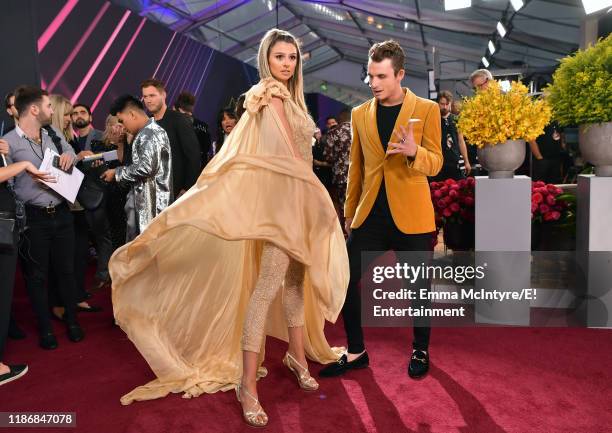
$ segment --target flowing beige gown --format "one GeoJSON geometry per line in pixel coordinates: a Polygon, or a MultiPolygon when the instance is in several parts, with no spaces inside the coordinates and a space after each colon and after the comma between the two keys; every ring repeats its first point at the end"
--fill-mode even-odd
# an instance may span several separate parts
{"type": "MultiPolygon", "coordinates": [[[[291,99],[287,90],[281,83],[269,78],[252,87],[248,92],[245,104],[247,109],[220,151],[204,170],[195,185],[162,213],[133,241],[118,249],[111,259],[109,266],[113,282],[112,297],[115,318],[150,366],[157,378],[121,397],[122,404],[163,397],[170,393],[183,392],[185,398],[232,389],[241,380],[242,368],[241,335],[248,302],[257,279],[259,262],[264,241],[271,242],[305,265],[304,300],[305,323],[304,332],[306,354],[312,360],[326,364],[339,358],[338,350],[330,347],[323,333],[325,320],[335,322],[344,302],[349,278],[348,259],[343,234],[330,197],[312,171],[311,143],[314,124],[291,99]],[[269,104],[273,95],[282,98],[287,118],[294,132],[292,145],[277,113],[269,104]]],[[[266,334],[287,341],[288,335],[281,302],[280,290],[268,313],[266,334]]],[[[260,355],[259,377],[265,376],[266,370],[263,366],[265,338],[260,355]]]]}

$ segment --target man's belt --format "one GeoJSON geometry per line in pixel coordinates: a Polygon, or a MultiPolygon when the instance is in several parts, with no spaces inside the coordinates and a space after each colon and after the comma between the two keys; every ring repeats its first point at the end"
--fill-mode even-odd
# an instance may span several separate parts
{"type": "Polygon", "coordinates": [[[57,211],[63,210],[68,208],[65,202],[63,202],[56,205],[40,206],[26,205],[26,215],[30,215],[35,214],[44,216],[51,217],[55,215],[57,211]]]}

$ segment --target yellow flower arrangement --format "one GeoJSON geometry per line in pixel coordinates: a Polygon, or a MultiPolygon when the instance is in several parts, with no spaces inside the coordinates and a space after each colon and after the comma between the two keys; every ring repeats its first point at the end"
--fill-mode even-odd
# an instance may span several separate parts
{"type": "Polygon", "coordinates": [[[552,110],[547,102],[541,99],[537,100],[530,97],[526,86],[519,82],[512,82],[510,90],[505,93],[497,81],[491,80],[488,85],[487,89],[479,91],[473,97],[464,99],[463,107],[458,122],[458,127],[469,143],[481,148],[487,145],[494,145],[510,140],[524,139],[528,141],[534,139],[543,133],[545,127],[551,119],[552,110]]]}

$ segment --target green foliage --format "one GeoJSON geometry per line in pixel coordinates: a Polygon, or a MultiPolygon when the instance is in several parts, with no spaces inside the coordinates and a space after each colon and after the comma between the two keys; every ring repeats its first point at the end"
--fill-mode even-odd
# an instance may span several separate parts
{"type": "Polygon", "coordinates": [[[604,39],[600,39],[595,45],[584,50],[580,50],[573,55],[563,58],[559,67],[553,75],[553,83],[544,90],[548,93],[548,99],[553,107],[553,114],[562,126],[609,122],[612,121],[612,34],[604,39]]]}

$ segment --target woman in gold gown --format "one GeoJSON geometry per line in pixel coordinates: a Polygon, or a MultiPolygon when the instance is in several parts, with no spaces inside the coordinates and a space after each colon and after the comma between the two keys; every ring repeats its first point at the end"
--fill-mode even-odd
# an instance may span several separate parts
{"type": "Polygon", "coordinates": [[[301,55],[295,38],[289,32],[273,29],[267,33],[260,44],[258,63],[261,81],[247,92],[244,113],[221,150],[204,170],[195,185],[162,213],[133,241],[117,250],[110,262],[114,311],[116,320],[149,364],[157,378],[122,397],[122,404],[162,397],[170,393],[183,392],[185,398],[235,388],[247,424],[264,426],[268,419],[257,398],[256,379],[265,376],[264,359],[265,334],[290,342],[283,362],[296,376],[301,389],[316,390],[319,384],[309,375],[306,358],[325,364],[337,360],[339,352],[328,345],[323,332],[325,319],[334,323],[344,303],[349,275],[348,259],[342,231],[329,195],[312,171],[311,139],[315,127],[304,102],[301,55]]]}

